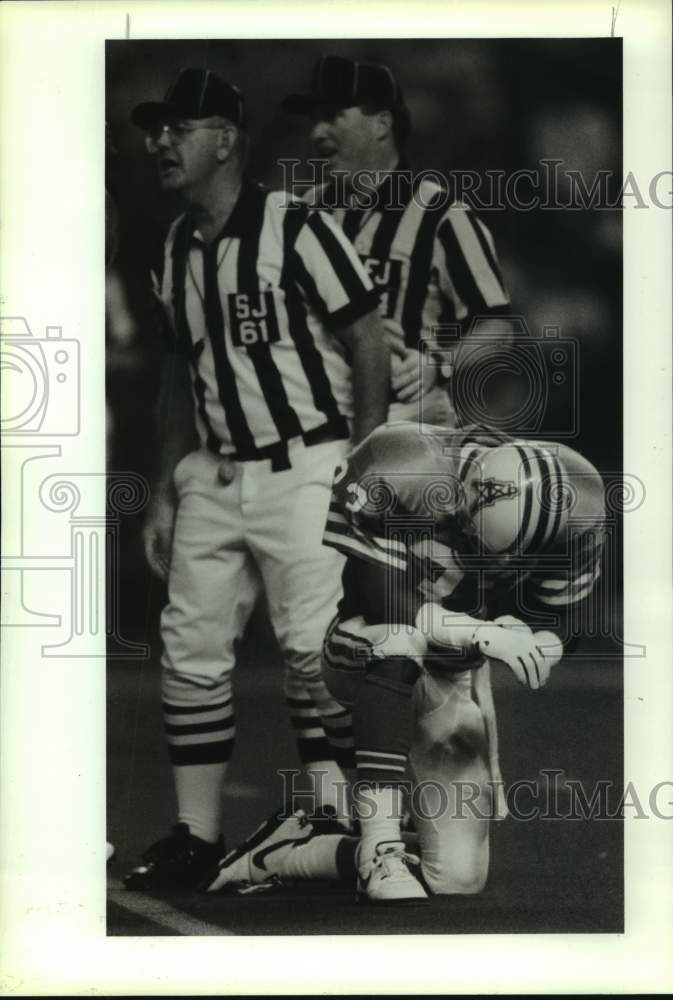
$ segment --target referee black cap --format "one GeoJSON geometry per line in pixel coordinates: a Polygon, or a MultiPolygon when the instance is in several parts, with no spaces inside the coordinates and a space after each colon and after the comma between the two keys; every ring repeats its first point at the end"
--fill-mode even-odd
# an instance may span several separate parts
{"type": "Polygon", "coordinates": [[[311,114],[316,107],[325,106],[343,108],[361,105],[370,105],[391,110],[401,109],[404,105],[402,92],[391,70],[386,65],[360,62],[334,55],[327,55],[320,58],[315,65],[310,93],[289,95],[282,103],[283,110],[295,114],[311,114]]]}
{"type": "Polygon", "coordinates": [[[167,90],[163,101],[147,102],[140,104],[133,109],[131,116],[133,124],[143,129],[177,118],[198,119],[221,116],[226,118],[241,128],[246,128],[246,118],[243,100],[239,90],[217,74],[207,69],[189,67],[181,70],[175,81],[167,90]]]}

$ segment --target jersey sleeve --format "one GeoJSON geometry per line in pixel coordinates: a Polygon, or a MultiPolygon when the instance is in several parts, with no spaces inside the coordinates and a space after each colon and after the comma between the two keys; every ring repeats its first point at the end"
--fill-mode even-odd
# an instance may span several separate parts
{"type": "Polygon", "coordinates": [[[309,211],[293,245],[296,280],[328,326],[332,329],[343,327],[377,308],[378,295],[354,248],[329,214],[318,211],[309,211]]]}
{"type": "Polygon", "coordinates": [[[603,541],[602,529],[596,528],[573,536],[570,545],[567,567],[543,568],[532,574],[527,583],[527,590],[530,601],[537,606],[552,609],[556,608],[563,609],[570,608],[584,600],[592,591],[600,574],[601,553],[603,541]]]}
{"type": "Polygon", "coordinates": [[[337,470],[322,543],[336,549],[347,556],[373,563],[387,569],[406,572],[408,560],[407,545],[402,541],[388,536],[383,521],[366,511],[366,492],[357,480],[339,479],[343,473],[342,469],[337,470]]]}
{"type": "Polygon", "coordinates": [[[342,618],[362,616],[367,624],[399,624],[414,625],[421,606],[427,603],[428,599],[414,583],[413,574],[392,568],[377,561],[366,561],[349,555],[342,576],[343,596],[339,604],[339,612],[342,618]]]}
{"type": "Polygon", "coordinates": [[[586,627],[589,601],[600,576],[602,551],[604,539],[602,521],[589,528],[572,531],[567,548],[564,552],[552,552],[548,557],[541,560],[535,570],[526,577],[516,589],[516,598],[505,608],[501,608],[499,613],[508,612],[526,622],[534,631],[549,630],[558,636],[567,652],[569,647],[583,632],[586,627]]]}
{"type": "MultiPolygon", "coordinates": [[[[435,538],[433,514],[434,488],[445,483],[448,440],[444,429],[411,422],[398,421],[380,425],[352,450],[335,473],[324,539],[324,543],[354,558],[403,572],[410,570],[419,583],[424,575],[417,574],[417,563],[428,565],[428,543],[435,538]]],[[[435,539],[435,549],[441,548],[435,539]]]]}
{"type": "Polygon", "coordinates": [[[460,203],[454,203],[445,213],[437,229],[433,257],[433,263],[440,292],[452,303],[455,319],[462,324],[475,315],[499,315],[507,313],[510,301],[497,258],[494,242],[490,232],[469,207],[460,203]]]}
{"type": "Polygon", "coordinates": [[[396,558],[384,560],[349,553],[343,575],[343,597],[338,608],[343,617],[362,615],[368,624],[393,623],[415,625],[421,607],[429,603],[440,604],[448,610],[467,611],[475,607],[477,581],[474,575],[465,574],[453,550],[433,537],[432,529],[415,530],[413,540],[409,541],[405,561],[396,558]]]}
{"type": "Polygon", "coordinates": [[[369,458],[379,436],[377,430],[356,448],[336,470],[333,483],[331,499],[322,543],[334,548],[348,556],[386,568],[406,572],[408,559],[407,545],[394,537],[386,529],[385,511],[391,498],[389,485],[379,476],[370,473],[369,458]]]}

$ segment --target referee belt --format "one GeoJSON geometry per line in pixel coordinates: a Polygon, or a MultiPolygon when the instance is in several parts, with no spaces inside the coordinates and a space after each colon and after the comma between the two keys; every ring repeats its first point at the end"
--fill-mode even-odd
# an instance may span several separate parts
{"type": "Polygon", "coordinates": [[[219,458],[239,462],[271,460],[271,472],[285,471],[292,467],[289,455],[289,445],[295,441],[302,441],[305,447],[309,447],[338,440],[345,440],[350,438],[350,430],[346,419],[342,417],[337,421],[325,423],[292,439],[284,440],[259,448],[226,454],[221,453],[214,442],[207,442],[208,450],[219,458]]]}

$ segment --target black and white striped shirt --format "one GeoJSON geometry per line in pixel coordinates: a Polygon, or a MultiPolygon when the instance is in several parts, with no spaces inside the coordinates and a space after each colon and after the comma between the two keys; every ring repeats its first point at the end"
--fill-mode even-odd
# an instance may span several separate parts
{"type": "Polygon", "coordinates": [[[464,331],[473,316],[506,314],[509,298],[501,274],[492,237],[488,229],[467,205],[452,199],[448,191],[427,178],[413,176],[403,162],[398,169],[387,174],[377,189],[371,193],[372,208],[333,207],[340,199],[333,181],[308,192],[304,200],[309,206],[331,210],[335,219],[356,248],[380,296],[380,315],[400,326],[406,347],[420,349],[421,341],[433,341],[436,328],[441,325],[458,325],[464,331]]]}
{"type": "Polygon", "coordinates": [[[256,183],[245,181],[235,208],[218,239],[205,244],[188,213],[175,221],[166,240],[161,296],[171,318],[177,347],[189,358],[192,367],[197,424],[202,443],[214,451],[244,459],[257,457],[259,450],[326,427],[338,436],[348,437],[348,419],[352,417],[351,371],[343,349],[333,332],[376,308],[377,295],[356,253],[334,221],[326,213],[314,212],[284,192],[271,192],[256,183]]]}

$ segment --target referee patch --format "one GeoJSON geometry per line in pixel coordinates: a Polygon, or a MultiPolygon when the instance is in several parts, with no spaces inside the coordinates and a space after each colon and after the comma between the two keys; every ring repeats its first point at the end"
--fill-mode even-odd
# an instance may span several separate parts
{"type": "Polygon", "coordinates": [[[281,339],[273,292],[269,290],[261,292],[238,292],[228,294],[229,311],[232,342],[236,347],[247,347],[258,344],[267,344],[277,342],[281,339]]]}

